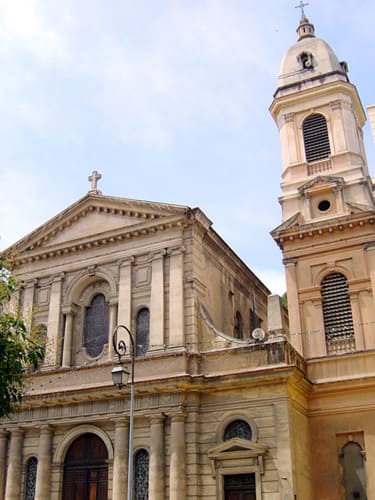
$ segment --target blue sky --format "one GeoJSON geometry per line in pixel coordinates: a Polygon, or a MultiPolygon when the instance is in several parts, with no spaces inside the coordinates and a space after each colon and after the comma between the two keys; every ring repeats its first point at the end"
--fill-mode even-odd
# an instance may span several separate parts
{"type": "MultiPolygon", "coordinates": [[[[95,169],[102,173],[99,188],[107,195],[165,202],[200,207],[213,222],[216,230],[273,292],[281,293],[285,290],[281,253],[268,233],[280,223],[279,193],[281,166],[278,132],[268,111],[276,86],[281,57],[296,40],[296,29],[300,15],[296,0],[271,0],[265,2],[243,0],[0,0],[0,61],[2,69],[0,83],[0,248],[4,249],[83,196],[89,189],[88,175],[95,169]]],[[[339,59],[348,61],[350,80],[357,85],[364,107],[375,103],[374,86],[375,69],[373,64],[375,4],[372,0],[310,0],[305,13],[315,26],[316,33],[333,47],[339,59]]],[[[373,174],[375,148],[368,123],[364,131],[370,170],[373,174]]]]}

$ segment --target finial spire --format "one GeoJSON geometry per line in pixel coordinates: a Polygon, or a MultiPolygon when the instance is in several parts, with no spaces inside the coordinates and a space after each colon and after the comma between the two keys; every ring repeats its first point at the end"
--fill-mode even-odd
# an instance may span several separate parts
{"type": "Polygon", "coordinates": [[[303,3],[303,0],[300,0],[300,4],[294,7],[296,8],[300,8],[301,10],[301,19],[305,19],[306,18],[304,10],[304,7],[309,5],[309,3],[303,3]]]}
{"type": "Polygon", "coordinates": [[[98,172],[95,169],[90,176],[89,175],[88,179],[91,183],[91,188],[88,193],[88,194],[95,195],[101,195],[102,193],[101,191],[97,189],[97,183],[102,177],[102,175],[98,172]]]}

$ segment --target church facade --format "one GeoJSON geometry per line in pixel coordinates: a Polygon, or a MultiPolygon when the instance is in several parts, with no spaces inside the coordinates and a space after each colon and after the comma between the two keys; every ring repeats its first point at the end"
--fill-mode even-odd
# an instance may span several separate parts
{"type": "Polygon", "coordinates": [[[0,497],[9,500],[125,499],[130,486],[134,500],[235,499],[267,500],[375,498],[375,404],[373,400],[375,385],[375,231],[375,203],[362,138],[365,116],[357,91],[348,79],[346,63],[340,62],[328,44],[315,36],[314,27],[303,15],[298,28],[298,41],[287,52],[282,63],[279,83],[270,109],[280,132],[283,168],[281,189],[282,224],[271,232],[283,254],[287,283],[289,321],[279,298],[271,293],[212,228],[212,223],[200,209],[105,196],[98,190],[99,173],[93,172],[88,194],[8,249],[20,287],[10,306],[21,311],[27,325],[45,334],[46,356],[40,369],[28,375],[26,396],[14,415],[0,422],[0,497]],[[114,386],[110,372],[119,364],[112,333],[116,330],[127,348],[121,362],[133,367],[134,383],[121,388],[114,386]],[[134,408],[131,412],[131,387],[134,391],[134,408]]]}

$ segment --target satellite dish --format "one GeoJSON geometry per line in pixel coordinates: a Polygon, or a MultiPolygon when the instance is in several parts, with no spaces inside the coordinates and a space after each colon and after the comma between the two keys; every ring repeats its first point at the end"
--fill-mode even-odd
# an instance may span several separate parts
{"type": "Polygon", "coordinates": [[[266,337],[266,335],[265,331],[261,328],[255,328],[252,332],[251,334],[252,338],[259,341],[263,341],[266,337]]]}

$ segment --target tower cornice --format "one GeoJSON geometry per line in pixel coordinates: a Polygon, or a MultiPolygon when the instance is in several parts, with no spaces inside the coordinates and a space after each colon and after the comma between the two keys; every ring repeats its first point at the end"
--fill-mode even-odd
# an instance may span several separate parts
{"type": "MultiPolygon", "coordinates": [[[[329,97],[342,93],[350,97],[361,127],[366,123],[366,115],[356,88],[352,83],[341,80],[336,80],[324,83],[319,86],[312,86],[304,88],[303,89],[304,83],[299,84],[297,89],[293,92],[287,93],[283,95],[278,95],[278,92],[288,87],[281,87],[276,91],[274,99],[269,109],[275,121],[277,122],[277,118],[280,112],[283,108],[289,109],[288,108],[295,105],[310,103],[317,99],[325,96],[329,97]]],[[[320,78],[324,78],[323,74],[320,78]]],[[[295,84],[291,88],[296,86],[295,84]]]]}

